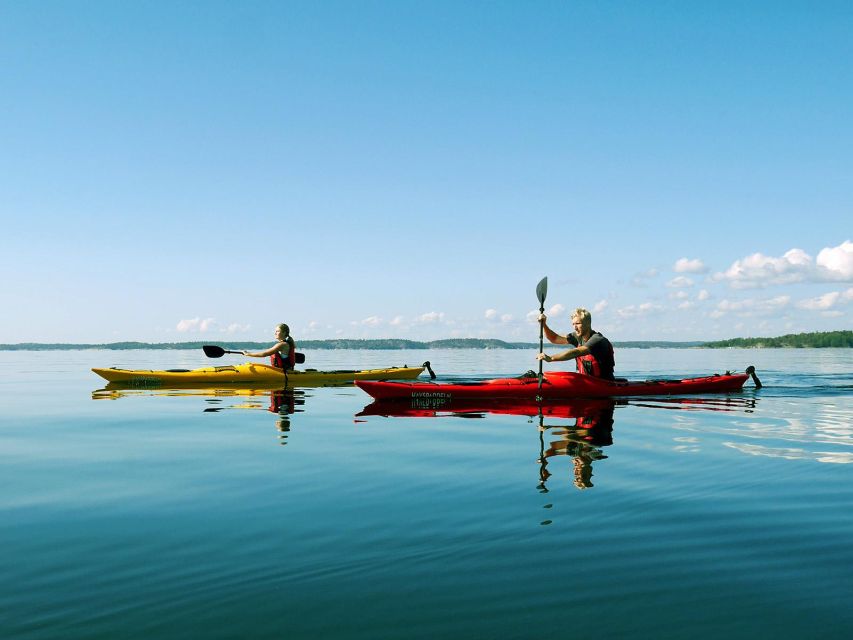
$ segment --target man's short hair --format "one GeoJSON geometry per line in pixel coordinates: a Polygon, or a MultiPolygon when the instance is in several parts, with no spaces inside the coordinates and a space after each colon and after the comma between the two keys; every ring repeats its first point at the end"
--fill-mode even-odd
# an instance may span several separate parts
{"type": "Polygon", "coordinates": [[[571,317],[573,321],[576,318],[580,319],[580,320],[584,326],[591,326],[591,314],[587,309],[583,308],[578,308],[572,313],[571,317]]]}

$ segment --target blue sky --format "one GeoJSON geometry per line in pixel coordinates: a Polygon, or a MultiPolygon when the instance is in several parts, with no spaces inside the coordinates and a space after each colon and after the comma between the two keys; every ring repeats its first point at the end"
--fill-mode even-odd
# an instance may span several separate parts
{"type": "Polygon", "coordinates": [[[537,341],[535,284],[547,274],[554,328],[569,330],[568,311],[579,305],[593,310],[594,326],[615,340],[694,340],[853,328],[853,81],[853,5],[848,2],[138,2],[47,2],[0,2],[0,218],[3,230],[0,342],[61,342],[266,340],[277,322],[289,322],[296,339],[342,337],[485,337],[537,341]]]}

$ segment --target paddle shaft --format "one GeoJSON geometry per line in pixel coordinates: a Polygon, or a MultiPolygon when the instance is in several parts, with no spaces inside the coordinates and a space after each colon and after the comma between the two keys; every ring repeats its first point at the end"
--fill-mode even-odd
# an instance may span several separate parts
{"type": "MultiPolygon", "coordinates": [[[[539,352],[542,353],[544,348],[544,327],[542,322],[540,320],[539,343],[539,352]]],[[[543,360],[539,360],[538,382],[538,386],[540,390],[542,385],[543,377],[543,360]]],[[[544,313],[544,300],[543,303],[540,307],[540,314],[544,313]]]]}
{"type": "MultiPolygon", "coordinates": [[[[536,289],[537,297],[540,303],[540,317],[544,312],[544,305],[547,292],[547,275],[538,284],[536,289]]],[[[540,318],[539,347],[539,352],[542,353],[544,346],[544,325],[540,318]]],[[[541,390],[543,379],[543,362],[540,358],[539,362],[538,383],[538,389],[541,390]]]]}

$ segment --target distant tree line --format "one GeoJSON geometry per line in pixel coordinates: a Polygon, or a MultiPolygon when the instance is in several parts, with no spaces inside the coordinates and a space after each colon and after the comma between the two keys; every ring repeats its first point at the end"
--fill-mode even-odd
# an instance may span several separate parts
{"type": "MultiPolygon", "coordinates": [[[[853,330],[792,334],[772,338],[740,338],[711,342],[697,342],[632,341],[614,342],[615,347],[630,348],[802,348],[853,347],[853,330]]],[[[321,349],[382,350],[475,349],[538,349],[538,343],[518,342],[508,342],[496,339],[454,338],[426,342],[401,339],[355,339],[301,340],[297,342],[299,350],[321,349]]],[[[0,344],[0,351],[98,350],[180,350],[199,349],[205,344],[216,343],[225,344],[229,350],[256,350],[268,347],[271,342],[228,342],[220,340],[164,343],[120,342],[98,344],[36,343],[0,344]]]]}
{"type": "MultiPolygon", "coordinates": [[[[297,340],[297,349],[356,350],[392,350],[409,349],[416,350],[439,349],[529,349],[539,347],[536,343],[509,342],[495,339],[471,339],[447,339],[426,342],[402,339],[341,339],[319,340],[297,340]]],[[[260,342],[209,340],[205,341],[148,343],[142,342],[87,343],[79,344],[57,343],[32,343],[0,344],[0,350],[11,351],[84,350],[179,350],[200,349],[203,345],[212,343],[225,344],[229,350],[256,350],[270,347],[270,341],[260,342]]]]}
{"type": "Polygon", "coordinates": [[[732,347],[749,348],[848,348],[853,347],[853,331],[832,331],[828,332],[820,332],[789,334],[777,337],[740,338],[704,343],[705,348],[728,348],[732,347]]]}

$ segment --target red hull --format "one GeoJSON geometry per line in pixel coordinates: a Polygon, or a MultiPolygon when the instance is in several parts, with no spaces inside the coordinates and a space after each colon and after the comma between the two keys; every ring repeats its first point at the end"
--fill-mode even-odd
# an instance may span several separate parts
{"type": "Polygon", "coordinates": [[[418,400],[441,399],[542,399],[593,398],[654,395],[659,396],[733,392],[742,388],[749,374],[730,374],[675,380],[613,382],[571,372],[550,372],[544,374],[543,383],[540,390],[537,378],[503,378],[474,383],[435,383],[425,382],[413,383],[382,381],[356,381],[355,384],[376,399],[407,399],[418,400]]]}

